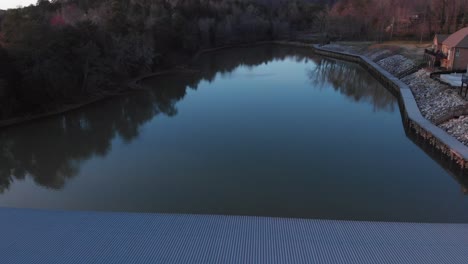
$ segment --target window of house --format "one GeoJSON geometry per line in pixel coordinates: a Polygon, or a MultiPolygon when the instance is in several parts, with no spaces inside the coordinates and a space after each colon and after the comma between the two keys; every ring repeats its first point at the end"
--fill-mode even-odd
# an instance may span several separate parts
{"type": "Polygon", "coordinates": [[[460,49],[456,49],[455,56],[458,57],[459,57],[460,53],[460,49]]]}

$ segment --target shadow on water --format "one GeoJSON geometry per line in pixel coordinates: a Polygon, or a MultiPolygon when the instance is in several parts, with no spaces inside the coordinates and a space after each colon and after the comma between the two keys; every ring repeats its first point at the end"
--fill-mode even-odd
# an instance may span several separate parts
{"type": "MultiPolygon", "coordinates": [[[[308,72],[308,76],[312,83],[316,87],[321,87],[328,82],[332,84],[334,89],[345,95],[349,98],[357,102],[364,101],[370,102],[374,107],[374,111],[383,110],[393,112],[395,104],[393,103],[398,100],[393,96],[389,96],[390,93],[386,92],[381,89],[377,89],[377,85],[370,74],[362,74],[366,70],[354,63],[349,63],[332,59],[322,58],[318,63],[316,68],[312,69],[308,72]]],[[[450,175],[460,184],[462,193],[468,196],[468,169],[463,169],[452,159],[435,148],[425,139],[419,135],[402,120],[402,124],[404,128],[405,134],[411,141],[421,149],[434,161],[450,175]]],[[[404,113],[400,112],[403,120],[404,113]]]]}
{"type": "Polygon", "coordinates": [[[434,161],[438,164],[450,175],[460,184],[462,194],[468,195],[468,169],[464,169],[458,164],[448,156],[444,154],[440,151],[435,148],[425,139],[420,135],[419,135],[412,129],[405,125],[405,133],[408,138],[416,145],[421,149],[434,161]]]}
{"type": "Polygon", "coordinates": [[[15,179],[21,180],[28,176],[32,178],[39,185],[54,189],[61,189],[68,179],[78,174],[81,162],[95,156],[106,156],[111,148],[111,142],[117,135],[127,143],[138,137],[140,127],[158,114],[163,114],[171,116],[176,114],[175,103],[185,96],[185,87],[181,86],[177,87],[169,86],[164,89],[157,89],[143,96],[128,96],[106,101],[98,105],[93,105],[67,114],[59,117],[45,119],[5,130],[0,135],[0,193],[9,188],[15,179]]]}
{"type": "MultiPolygon", "coordinates": [[[[197,89],[201,81],[212,82],[218,74],[224,76],[231,74],[238,66],[252,67],[273,61],[291,58],[299,62],[311,61],[316,65],[308,69],[306,73],[313,87],[324,90],[325,83],[331,83],[333,88],[356,102],[364,101],[372,103],[375,111],[394,111],[396,99],[389,93],[375,87],[375,82],[369,74],[363,74],[364,69],[355,64],[313,56],[309,49],[293,47],[271,46],[257,46],[259,47],[225,50],[203,55],[190,66],[198,72],[187,74],[173,74],[161,76],[143,81],[141,85],[153,88],[149,91],[106,101],[60,116],[37,121],[4,130],[0,135],[0,193],[8,189],[15,180],[22,180],[29,176],[39,185],[53,189],[61,189],[69,179],[78,174],[82,162],[96,156],[106,156],[111,149],[113,139],[119,137],[125,142],[129,142],[138,137],[140,127],[159,115],[173,116],[177,115],[176,104],[185,97],[187,89],[197,89]]],[[[461,170],[454,164],[441,155],[435,154],[429,145],[405,128],[408,137],[454,177],[461,185],[465,194],[468,189],[467,171],[461,170]]]]}

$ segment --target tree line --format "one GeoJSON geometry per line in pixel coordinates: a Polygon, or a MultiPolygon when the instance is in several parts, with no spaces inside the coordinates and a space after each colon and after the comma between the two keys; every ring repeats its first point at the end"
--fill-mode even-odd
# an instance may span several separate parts
{"type": "Polygon", "coordinates": [[[315,22],[319,13],[324,9],[324,5],[314,1],[298,0],[101,0],[39,0],[36,5],[0,12],[0,119],[25,113],[46,111],[65,104],[78,102],[92,95],[107,93],[120,89],[123,81],[143,73],[177,64],[186,60],[202,49],[268,40],[283,39],[294,39],[296,32],[310,28],[315,22]]]}
{"type": "Polygon", "coordinates": [[[203,49],[269,40],[290,40],[301,39],[301,34],[318,36],[322,39],[341,40],[365,40],[380,41],[394,39],[429,39],[436,33],[451,33],[468,24],[468,0],[241,0],[39,0],[35,5],[0,12],[0,119],[54,109],[64,104],[76,103],[92,96],[115,92],[121,88],[124,81],[141,74],[179,64],[203,49]]]}
{"type": "Polygon", "coordinates": [[[322,31],[341,39],[349,39],[370,40],[379,41],[393,39],[427,40],[433,37],[437,33],[450,34],[468,25],[468,0],[462,0],[350,0],[339,0],[327,8],[327,16],[323,19],[327,22],[322,24],[322,31]]]}

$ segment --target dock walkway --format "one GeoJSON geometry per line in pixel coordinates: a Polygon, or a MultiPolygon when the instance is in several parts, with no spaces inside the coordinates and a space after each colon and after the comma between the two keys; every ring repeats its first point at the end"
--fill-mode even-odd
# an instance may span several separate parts
{"type": "Polygon", "coordinates": [[[158,214],[83,212],[75,212],[23,209],[0,208],[0,223],[2,227],[0,243],[0,263],[42,263],[46,264],[59,263],[133,263],[295,263],[438,263],[464,264],[468,263],[468,224],[429,224],[407,223],[365,222],[295,219],[236,216],[158,214]]]}

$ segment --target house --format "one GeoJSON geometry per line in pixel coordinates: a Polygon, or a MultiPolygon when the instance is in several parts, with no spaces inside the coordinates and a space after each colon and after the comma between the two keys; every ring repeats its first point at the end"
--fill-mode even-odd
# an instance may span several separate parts
{"type": "Polygon", "coordinates": [[[449,70],[460,70],[467,69],[468,61],[468,26],[448,36],[442,43],[442,47],[441,51],[446,57],[441,60],[441,66],[449,70]]]}
{"type": "Polygon", "coordinates": [[[442,43],[451,35],[437,34],[434,37],[433,42],[432,49],[426,49],[425,51],[424,58],[430,68],[432,69],[436,67],[440,67],[441,65],[441,61],[445,59],[446,59],[446,55],[442,53],[442,43]]]}

